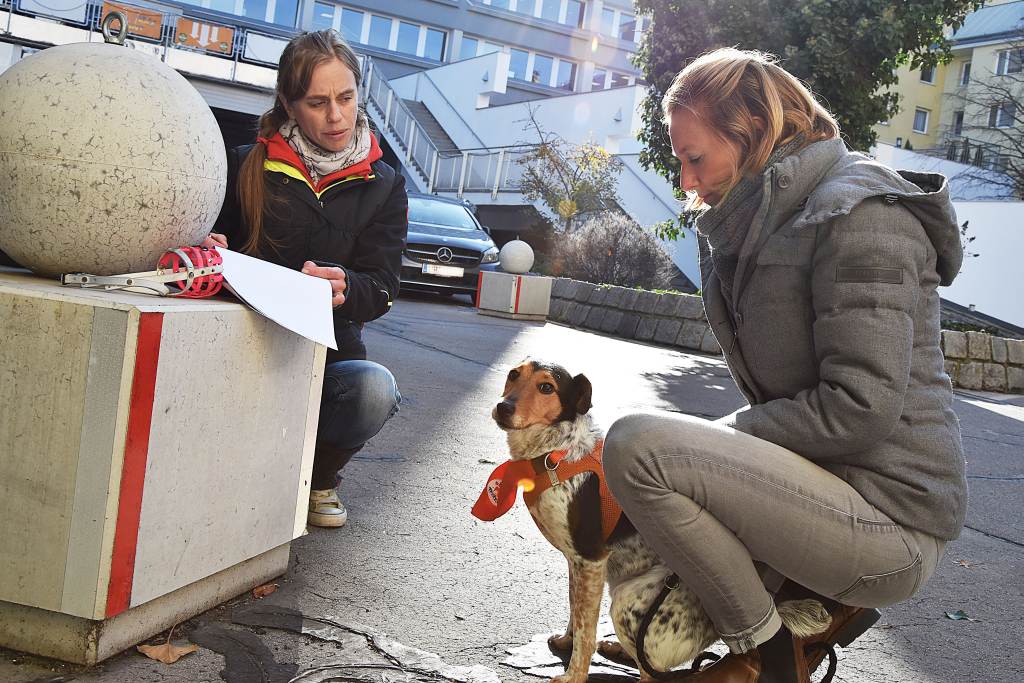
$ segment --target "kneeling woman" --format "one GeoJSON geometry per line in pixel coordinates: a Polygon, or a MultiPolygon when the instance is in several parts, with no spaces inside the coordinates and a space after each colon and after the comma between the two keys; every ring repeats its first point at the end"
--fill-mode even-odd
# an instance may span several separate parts
{"type": "Polygon", "coordinates": [[[359,64],[355,54],[332,30],[298,35],[286,46],[280,58],[274,107],[260,117],[258,143],[228,151],[228,195],[208,244],[220,244],[331,281],[338,352],[328,350],[311,486],[309,524],[334,528],[344,524],[348,513],[336,495],[337,473],[398,409],[400,397],[393,375],[383,366],[367,361],[361,334],[362,324],[386,314],[398,292],[401,255],[407,231],[407,199],[402,176],[381,160],[382,152],[358,104],[359,64]]]}
{"type": "Polygon", "coordinates": [[[939,285],[948,285],[958,272],[963,252],[944,177],[897,173],[845,148],[834,120],[797,79],[762,54],[726,48],[697,59],[677,76],[663,101],[673,150],[681,165],[681,188],[710,207],[697,220],[705,311],[735,380],[751,405],[718,423],[674,415],[633,415],[618,420],[608,432],[604,460],[609,486],[640,533],[699,598],[732,654],[686,680],[712,682],[804,683],[833,644],[847,644],[878,619],[874,609],[911,598],[932,575],[948,541],[957,538],[965,519],[966,489],[960,433],[939,342],[939,285]],[[834,620],[828,632],[810,642],[794,638],[781,623],[774,600],[817,595],[834,620]]]}

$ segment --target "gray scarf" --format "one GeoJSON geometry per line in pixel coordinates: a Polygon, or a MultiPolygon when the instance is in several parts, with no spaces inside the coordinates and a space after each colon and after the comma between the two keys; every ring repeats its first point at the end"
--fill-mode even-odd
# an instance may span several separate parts
{"type": "Polygon", "coordinates": [[[798,137],[775,149],[760,174],[744,177],[729,191],[718,205],[703,212],[696,220],[696,228],[699,235],[707,239],[712,266],[718,278],[723,295],[731,310],[732,291],[740,250],[751,224],[763,201],[763,177],[767,169],[803,147],[803,136],[798,137]]]}
{"type": "Polygon", "coordinates": [[[347,147],[339,152],[332,152],[324,149],[309,140],[303,133],[294,119],[289,119],[279,129],[280,134],[301,159],[315,186],[324,177],[348,167],[365,159],[369,154],[371,147],[369,126],[364,112],[359,110],[354,129],[347,147]]]}

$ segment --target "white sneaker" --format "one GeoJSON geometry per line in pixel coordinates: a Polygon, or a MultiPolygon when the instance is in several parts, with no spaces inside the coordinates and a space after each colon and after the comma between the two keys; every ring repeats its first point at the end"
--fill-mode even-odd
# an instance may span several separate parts
{"type": "Polygon", "coordinates": [[[334,528],[343,526],[347,520],[347,511],[344,505],[340,502],[335,489],[326,490],[311,490],[309,502],[308,522],[311,526],[334,528]]]}

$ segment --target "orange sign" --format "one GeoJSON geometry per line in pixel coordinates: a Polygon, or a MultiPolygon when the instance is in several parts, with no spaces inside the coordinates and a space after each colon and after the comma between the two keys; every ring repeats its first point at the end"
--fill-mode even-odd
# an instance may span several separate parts
{"type": "Polygon", "coordinates": [[[162,36],[161,29],[163,14],[153,11],[113,2],[103,2],[102,14],[103,18],[110,12],[115,11],[123,13],[127,17],[128,25],[127,30],[129,34],[137,36],[150,38],[159,40],[162,36]]]}
{"type": "Polygon", "coordinates": [[[193,19],[183,17],[178,19],[177,27],[175,35],[175,44],[226,54],[232,54],[233,48],[234,29],[213,24],[204,23],[193,19]]]}

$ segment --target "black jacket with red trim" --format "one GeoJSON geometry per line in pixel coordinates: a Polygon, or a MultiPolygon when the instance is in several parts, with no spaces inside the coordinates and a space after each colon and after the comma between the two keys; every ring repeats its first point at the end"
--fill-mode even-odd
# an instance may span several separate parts
{"type": "MultiPolygon", "coordinates": [[[[383,161],[375,138],[366,160],[324,178],[314,187],[302,162],[278,133],[268,141],[268,160],[264,172],[269,200],[264,214],[263,241],[258,257],[298,271],[306,260],[343,267],[347,275],[346,301],[333,310],[338,352],[328,349],[327,362],[366,358],[366,351],[361,336],[362,323],[378,318],[387,312],[398,293],[401,258],[408,227],[406,190],[403,177],[383,161]]],[[[249,238],[248,228],[243,222],[237,194],[238,171],[254,145],[246,145],[228,151],[228,192],[213,231],[227,235],[229,248],[239,249],[249,238]]]]}

